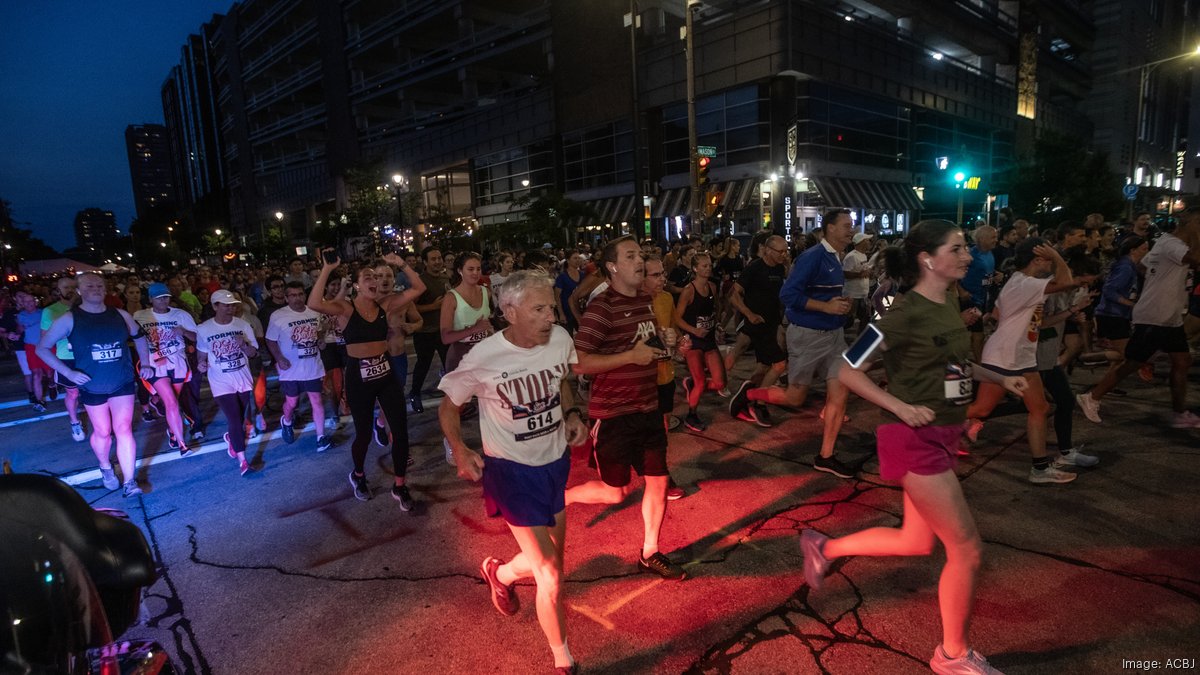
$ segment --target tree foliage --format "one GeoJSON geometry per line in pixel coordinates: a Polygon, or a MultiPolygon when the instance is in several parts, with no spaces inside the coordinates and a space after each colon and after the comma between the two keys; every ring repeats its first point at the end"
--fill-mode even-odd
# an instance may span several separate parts
{"type": "Polygon", "coordinates": [[[349,206],[344,214],[346,218],[344,234],[351,236],[368,234],[373,228],[396,221],[397,206],[394,192],[388,188],[390,178],[386,177],[382,162],[376,161],[361,164],[349,169],[344,177],[349,196],[349,206]]]}
{"type": "Polygon", "coordinates": [[[1086,143],[1077,138],[1046,132],[1038,139],[1032,156],[1018,161],[1009,178],[1010,188],[1010,205],[1018,216],[1037,221],[1039,225],[1054,225],[1065,220],[1084,220],[1087,214],[1095,212],[1104,214],[1107,219],[1115,219],[1124,210],[1120,176],[1109,168],[1107,153],[1090,151],[1086,143]]]}
{"type": "Polygon", "coordinates": [[[3,250],[3,258],[6,265],[14,261],[44,259],[58,257],[59,253],[39,238],[34,236],[31,230],[19,227],[12,217],[11,203],[6,200],[0,200],[0,245],[7,245],[12,247],[3,250]]]}
{"type": "Polygon", "coordinates": [[[512,201],[510,207],[516,217],[509,222],[485,225],[480,228],[477,237],[487,244],[507,248],[536,248],[548,242],[556,247],[569,245],[571,241],[569,229],[571,223],[578,217],[594,215],[594,211],[585,204],[564,197],[561,193],[549,191],[533,195],[527,195],[512,201]]]}

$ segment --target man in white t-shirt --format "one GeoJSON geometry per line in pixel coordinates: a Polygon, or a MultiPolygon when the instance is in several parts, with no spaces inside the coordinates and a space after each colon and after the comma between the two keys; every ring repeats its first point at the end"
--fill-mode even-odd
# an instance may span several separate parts
{"type": "Polygon", "coordinates": [[[1110,369],[1091,391],[1077,396],[1077,401],[1090,421],[1100,424],[1099,401],[1129,374],[1141,368],[1159,351],[1166,352],[1170,362],[1170,385],[1173,413],[1170,426],[1179,429],[1200,428],[1200,417],[1188,410],[1186,404],[1188,370],[1192,362],[1182,319],[1188,307],[1187,278],[1190,271],[1200,265],[1200,202],[1195,202],[1178,215],[1179,222],[1175,231],[1161,236],[1141,262],[1146,270],[1144,285],[1132,312],[1132,331],[1124,353],[1125,360],[1116,369],[1110,369]]]}
{"type": "Polygon", "coordinates": [[[317,452],[324,452],[332,446],[330,436],[324,433],[324,405],[322,394],[325,371],[320,352],[323,342],[320,338],[321,314],[307,307],[307,292],[300,281],[291,281],[286,284],[285,297],[288,305],[272,313],[265,334],[266,343],[278,368],[280,389],[285,398],[281,414],[281,435],[288,445],[295,441],[293,415],[302,394],[306,394],[311,406],[315,432],[317,436],[317,452]]]}
{"type": "Polygon", "coordinates": [[[197,327],[190,313],[182,309],[170,307],[171,293],[164,283],[152,283],[149,288],[152,307],[135,312],[133,318],[147,334],[151,362],[147,364],[154,370],[154,377],[146,381],[158,395],[161,401],[168,424],[170,447],[179,450],[181,456],[188,456],[192,452],[186,445],[186,438],[183,433],[183,422],[179,404],[179,395],[184,385],[192,376],[184,339],[195,340],[197,327]]]}
{"type": "Polygon", "coordinates": [[[509,327],[479,342],[438,385],[446,395],[438,410],[441,427],[451,447],[460,478],[482,481],[488,515],[503,515],[522,551],[505,564],[490,555],[482,562],[481,571],[490,588],[492,603],[503,615],[512,616],[520,605],[512,584],[519,579],[533,577],[537,588],[537,614],[559,670],[575,667],[567,645],[565,611],[562,600],[565,488],[571,462],[567,446],[581,444],[587,435],[579,409],[574,407],[570,386],[566,378],[577,358],[573,341],[565,329],[555,324],[555,296],[552,279],[540,271],[520,270],[507,278],[499,302],[509,327]],[[478,399],[483,456],[467,446],[461,435],[461,410],[474,396],[478,399]]]}
{"type": "MultiPolygon", "coordinates": [[[[1079,287],[1058,251],[1037,237],[1030,237],[1017,245],[1013,256],[1017,270],[1002,289],[996,302],[994,313],[998,318],[998,325],[983,347],[982,366],[1003,376],[1024,377],[1028,385],[1022,398],[1027,411],[1027,437],[1032,459],[1029,481],[1036,484],[1060,484],[1075,480],[1076,474],[1061,469],[1068,466],[1091,466],[1097,458],[1076,452],[1049,457],[1046,449],[1048,405],[1042,380],[1037,367],[1037,352],[1046,296],[1073,290],[1079,287]]],[[[981,382],[975,400],[968,407],[968,438],[975,440],[984,419],[993,411],[1005,394],[1005,388],[995,383],[981,382]]]]}
{"type": "Polygon", "coordinates": [[[867,251],[872,247],[873,235],[859,232],[852,236],[852,249],[845,256],[842,261],[845,280],[844,285],[844,294],[853,301],[847,328],[853,328],[855,318],[858,320],[858,329],[861,330],[870,320],[868,297],[872,270],[868,263],[867,251]]]}
{"type": "Polygon", "coordinates": [[[237,460],[242,476],[250,471],[250,466],[245,457],[246,441],[245,417],[251,403],[254,381],[248,366],[249,360],[258,353],[258,344],[252,328],[246,321],[236,316],[241,303],[230,291],[222,289],[213,293],[210,300],[214,309],[214,317],[197,326],[198,371],[207,374],[212,395],[226,419],[229,430],[224,436],[229,456],[237,460]]]}

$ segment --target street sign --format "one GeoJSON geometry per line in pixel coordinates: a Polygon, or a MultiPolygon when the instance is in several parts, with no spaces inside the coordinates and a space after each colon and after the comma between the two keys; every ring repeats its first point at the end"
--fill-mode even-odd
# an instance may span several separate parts
{"type": "Polygon", "coordinates": [[[716,146],[697,146],[697,156],[704,157],[715,158],[717,151],[716,146]]]}
{"type": "Polygon", "coordinates": [[[1121,189],[1126,199],[1131,201],[1135,199],[1139,188],[1137,184],[1131,183],[1126,185],[1121,189]]]}

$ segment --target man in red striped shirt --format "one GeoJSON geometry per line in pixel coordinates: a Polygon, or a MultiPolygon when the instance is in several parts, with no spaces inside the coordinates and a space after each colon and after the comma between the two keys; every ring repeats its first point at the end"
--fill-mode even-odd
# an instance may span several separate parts
{"type": "Polygon", "coordinates": [[[669,478],[666,461],[667,439],[662,417],[658,410],[656,360],[668,356],[661,341],[658,348],[646,343],[658,334],[651,298],[641,289],[645,266],[639,246],[632,237],[622,237],[605,246],[598,261],[611,286],[591,301],[583,315],[574,341],[578,358],[575,373],[593,376],[588,410],[596,462],[601,477],[566,490],[566,503],[619,504],[632,489],[630,470],[635,470],[646,480],[642,506],[644,538],[638,568],[671,580],[683,580],[687,573],[659,550],[658,538],[665,512],[669,478]]]}

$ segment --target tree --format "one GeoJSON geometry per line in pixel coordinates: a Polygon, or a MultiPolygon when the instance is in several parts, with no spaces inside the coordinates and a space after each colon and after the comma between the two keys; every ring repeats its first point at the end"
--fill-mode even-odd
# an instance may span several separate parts
{"type": "Polygon", "coordinates": [[[1099,212],[1110,218],[1116,218],[1123,210],[1120,175],[1110,170],[1106,153],[1090,151],[1085,142],[1078,138],[1045,132],[1037,140],[1033,155],[1018,162],[1010,174],[1010,203],[1017,214],[1038,222],[1039,226],[1054,226],[1065,220],[1083,221],[1088,213],[1099,212]]]}
{"type": "Polygon", "coordinates": [[[11,203],[6,200],[0,200],[0,259],[4,266],[13,266],[21,260],[32,260],[58,257],[59,253],[39,238],[34,236],[31,230],[19,227],[12,218],[11,203]]]}
{"type": "Polygon", "coordinates": [[[344,177],[349,193],[349,206],[346,212],[346,234],[351,236],[369,234],[377,226],[381,226],[396,219],[397,208],[394,194],[388,187],[388,179],[380,161],[361,164],[348,170],[344,177]]]}
{"type": "Polygon", "coordinates": [[[526,195],[510,202],[510,211],[519,210],[520,219],[508,222],[482,226],[477,237],[486,243],[504,247],[539,247],[546,242],[560,247],[571,243],[567,224],[582,216],[594,216],[595,212],[585,204],[566,198],[559,192],[547,191],[532,195],[526,195]]]}

